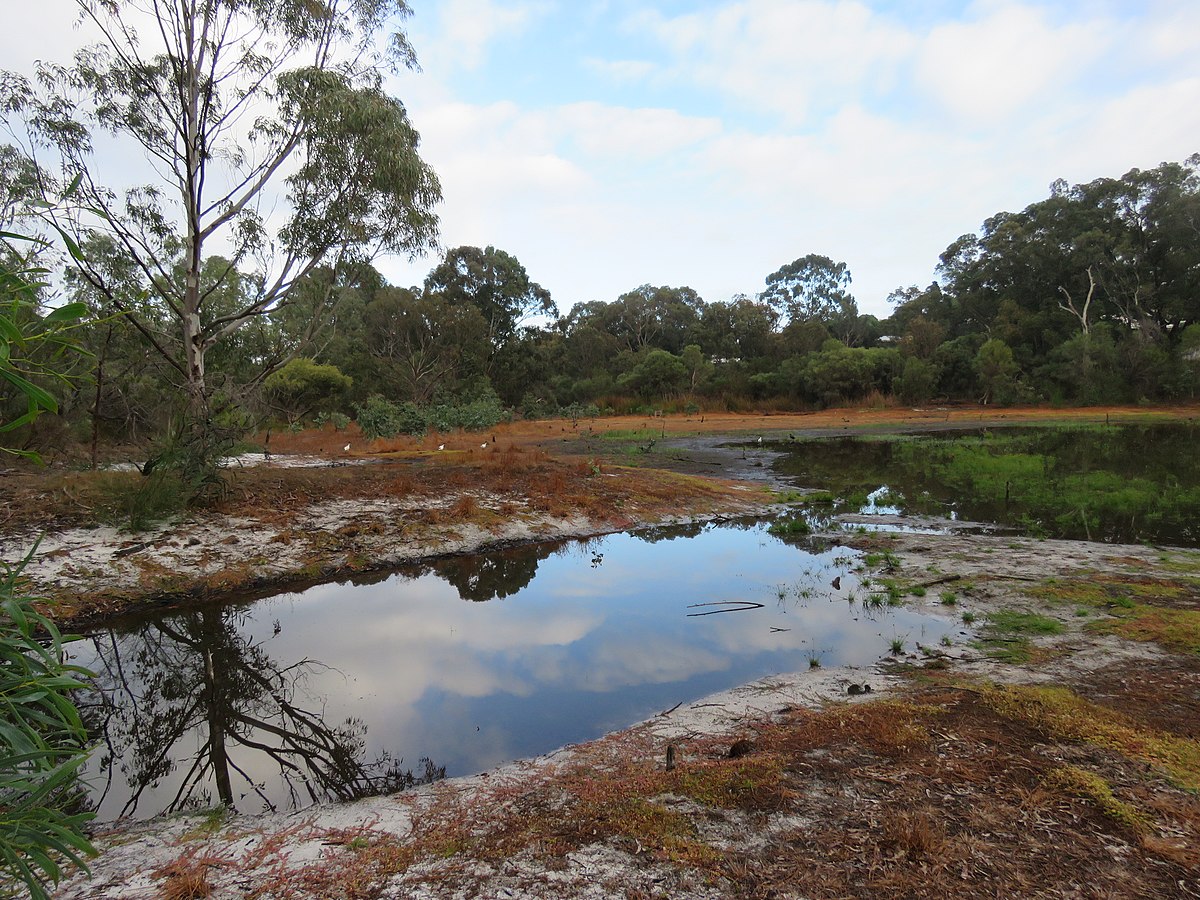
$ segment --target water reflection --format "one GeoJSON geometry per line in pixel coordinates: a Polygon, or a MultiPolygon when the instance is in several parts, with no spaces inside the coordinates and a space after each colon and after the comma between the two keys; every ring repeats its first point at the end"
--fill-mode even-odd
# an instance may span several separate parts
{"type": "Polygon", "coordinates": [[[456,588],[463,600],[483,602],[516,594],[533,580],[540,562],[559,550],[561,545],[556,542],[532,547],[513,548],[495,551],[485,555],[474,554],[455,557],[435,563],[429,568],[456,588]]]}
{"type": "Polygon", "coordinates": [[[305,657],[284,666],[275,662],[258,642],[243,631],[248,615],[246,609],[210,607],[149,622],[123,633],[110,632],[93,638],[94,656],[88,661],[101,694],[83,698],[80,704],[86,723],[102,744],[91,766],[106,775],[91,799],[103,818],[139,814],[145,794],[153,793],[150,814],[218,803],[235,808],[252,796],[265,808],[302,805],[326,799],[346,800],[403,787],[439,776],[439,768],[425,759],[418,775],[403,770],[384,753],[368,764],[364,759],[367,725],[357,717],[327,722],[322,697],[307,692],[307,678],[325,667],[305,657]]]}
{"type": "Polygon", "coordinates": [[[930,515],[1014,527],[1034,535],[1121,542],[1147,540],[1186,546],[1200,546],[1200,453],[1200,426],[1194,424],[1000,428],[916,435],[876,435],[775,443],[774,472],[800,487],[826,489],[840,499],[831,509],[837,513],[930,515]]]}
{"type": "Polygon", "coordinates": [[[465,774],[590,738],[705,694],[776,672],[806,669],[812,657],[827,665],[869,663],[884,655],[893,636],[934,643],[955,625],[948,619],[921,617],[900,608],[868,612],[855,569],[858,555],[841,547],[801,548],[771,536],[756,522],[664,529],[450,560],[358,584],[328,584],[242,606],[212,607],[132,621],[94,638],[94,658],[79,661],[100,672],[107,700],[89,707],[89,718],[105,744],[90,770],[101,818],[144,814],[219,801],[247,811],[357,796],[446,773],[465,774]],[[694,616],[714,609],[739,609],[735,614],[694,616]]]}

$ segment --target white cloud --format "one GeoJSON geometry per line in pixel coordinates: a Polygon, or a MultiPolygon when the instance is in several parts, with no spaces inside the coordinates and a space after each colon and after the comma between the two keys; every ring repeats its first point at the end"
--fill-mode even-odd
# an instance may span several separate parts
{"type": "Polygon", "coordinates": [[[1064,168],[1064,177],[1071,181],[1089,180],[1096,177],[1118,177],[1131,167],[1151,168],[1164,161],[1180,161],[1200,150],[1200,75],[1169,82],[1138,87],[1087,110],[1081,116],[1076,138],[1062,148],[1059,157],[1064,168]]]}
{"type": "Polygon", "coordinates": [[[917,74],[918,83],[953,114],[972,123],[990,125],[1019,113],[1036,116],[1043,114],[1064,86],[1084,76],[1091,65],[1107,51],[1115,36],[1100,21],[1074,23],[1058,26],[1051,24],[1041,10],[1021,5],[1000,5],[975,21],[946,23],[933,29],[920,46],[917,74]]]}
{"type": "Polygon", "coordinates": [[[552,112],[550,117],[564,136],[589,155],[609,159],[658,160],[692,150],[703,141],[720,133],[722,127],[719,119],[691,117],[669,109],[632,109],[588,102],[566,105],[552,112]]]}
{"type": "Polygon", "coordinates": [[[618,84],[628,84],[643,81],[653,74],[656,70],[655,64],[645,60],[609,60],[593,57],[589,57],[583,61],[583,65],[588,69],[618,84]]]}
{"type": "Polygon", "coordinates": [[[1131,48],[1140,48],[1142,57],[1151,62],[1166,62],[1178,59],[1189,65],[1193,71],[1200,65],[1200,57],[1197,53],[1197,36],[1200,32],[1200,6],[1190,2],[1178,3],[1157,3],[1159,8],[1154,16],[1135,27],[1142,33],[1139,39],[1127,42],[1131,48]]]}
{"type": "Polygon", "coordinates": [[[725,93],[751,106],[780,114],[790,124],[810,122],[812,113],[835,105],[848,90],[886,91],[894,81],[894,68],[906,60],[916,41],[907,30],[874,13],[866,4],[849,0],[744,0],[726,5],[713,12],[697,13],[668,18],[654,11],[638,14],[629,23],[630,29],[656,36],[674,57],[672,72],[676,78],[725,93]]]}
{"type": "Polygon", "coordinates": [[[438,6],[437,35],[417,48],[423,64],[432,70],[464,69],[469,71],[478,69],[485,61],[490,45],[496,41],[519,33],[527,27],[533,18],[545,8],[545,4],[533,2],[505,3],[494,0],[443,0],[438,6]]]}

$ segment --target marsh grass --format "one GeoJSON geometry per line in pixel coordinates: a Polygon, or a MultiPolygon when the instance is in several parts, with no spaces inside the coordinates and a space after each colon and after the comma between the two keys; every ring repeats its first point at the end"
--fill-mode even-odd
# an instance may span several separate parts
{"type": "Polygon", "coordinates": [[[1085,617],[1096,611],[1107,615],[1087,623],[1086,628],[1096,632],[1116,635],[1132,640],[1155,643],[1169,650],[1191,654],[1200,654],[1200,609],[1195,608],[1200,596],[1200,584],[1185,574],[1164,578],[1147,575],[1107,575],[1095,574],[1084,578],[1050,579],[1037,586],[1030,594],[1052,602],[1075,606],[1075,616],[1085,617]]]}
{"type": "Polygon", "coordinates": [[[963,518],[1019,526],[1032,536],[1126,541],[1146,539],[1193,545],[1200,542],[1200,459],[1193,449],[1200,441],[1200,427],[1191,424],[1165,425],[1142,424],[1119,427],[1066,426],[991,430],[972,434],[829,439],[822,443],[822,452],[783,462],[789,470],[841,497],[840,511],[859,509],[868,503],[867,494],[885,485],[876,502],[901,507],[906,514],[945,515],[947,508],[956,509],[963,518]]]}
{"type": "Polygon", "coordinates": [[[775,521],[768,529],[769,534],[781,537],[788,537],[808,535],[812,532],[812,526],[804,516],[796,516],[775,521]]]}

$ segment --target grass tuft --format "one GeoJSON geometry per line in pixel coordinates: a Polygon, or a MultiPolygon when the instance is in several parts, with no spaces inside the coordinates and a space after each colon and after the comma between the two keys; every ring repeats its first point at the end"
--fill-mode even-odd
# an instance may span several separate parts
{"type": "Polygon", "coordinates": [[[1142,838],[1151,832],[1150,819],[1133,806],[1114,797],[1111,785],[1101,776],[1074,766],[1067,765],[1052,770],[1043,781],[1044,786],[1051,791],[1060,791],[1090,801],[1097,806],[1104,815],[1116,824],[1129,830],[1142,838]]]}

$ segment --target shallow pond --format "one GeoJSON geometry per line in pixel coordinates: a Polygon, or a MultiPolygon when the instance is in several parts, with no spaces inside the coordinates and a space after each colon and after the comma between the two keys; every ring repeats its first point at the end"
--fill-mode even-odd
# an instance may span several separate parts
{"type": "Polygon", "coordinates": [[[774,444],[774,471],[795,485],[828,490],[836,497],[831,512],[894,512],[955,518],[1012,527],[1033,535],[1122,542],[1146,541],[1192,547],[1200,546],[1200,427],[1194,424],[1057,427],[1022,427],[927,434],[835,438],[774,444]]]}
{"type": "Polygon", "coordinates": [[[224,802],[244,811],[298,806],[324,799],[353,797],[440,777],[471,773],[601,735],[687,701],[773,673],[840,664],[867,665],[888,654],[893,639],[934,645],[958,623],[887,606],[862,585],[860,554],[843,547],[820,548],[773,536],[763,523],[742,522],[644,531],[454,559],[358,584],[328,584],[243,605],[208,606],[127,620],[74,646],[78,661],[98,672],[105,699],[89,698],[84,713],[102,743],[87,772],[100,819],[152,815],[173,809],[224,802]]]}

